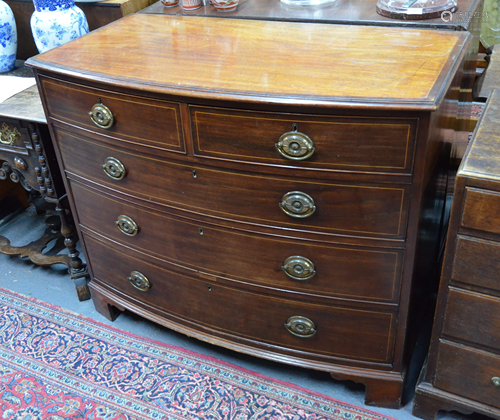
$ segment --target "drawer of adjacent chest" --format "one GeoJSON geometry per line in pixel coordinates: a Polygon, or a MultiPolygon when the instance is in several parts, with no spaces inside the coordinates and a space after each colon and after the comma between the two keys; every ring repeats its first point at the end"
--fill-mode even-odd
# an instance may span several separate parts
{"type": "Polygon", "coordinates": [[[494,349],[500,351],[500,298],[490,296],[458,289],[450,288],[443,327],[443,334],[447,337],[466,342],[494,349]]]}
{"type": "Polygon", "coordinates": [[[175,208],[231,220],[236,220],[259,225],[329,233],[344,233],[367,236],[382,236],[390,238],[401,238],[405,237],[408,202],[408,186],[356,185],[323,181],[309,182],[291,178],[281,178],[263,175],[219,170],[156,159],[97,144],[56,129],[56,138],[64,161],[65,169],[69,172],[146,200],[164,204],[175,208]]]}
{"type": "Polygon", "coordinates": [[[500,292],[500,243],[473,238],[459,235],[458,238],[453,267],[451,282],[471,285],[500,292]]]}
{"type": "Polygon", "coordinates": [[[297,166],[327,170],[331,169],[407,173],[411,172],[416,126],[416,120],[353,117],[277,114],[194,107],[190,107],[195,153],[200,156],[227,160],[255,162],[259,164],[297,166]]]}
{"type": "Polygon", "coordinates": [[[329,245],[308,241],[287,239],[269,235],[249,233],[179,218],[139,207],[123,200],[99,193],[73,181],[71,186],[78,211],[80,224],[113,240],[187,268],[194,271],[278,289],[310,294],[389,302],[396,302],[399,295],[403,256],[403,250],[358,248],[353,246],[329,245]]]}
{"type": "Polygon", "coordinates": [[[130,95],[121,94],[63,82],[41,77],[41,80],[49,116],[54,119],[125,141],[167,150],[181,152],[185,150],[181,126],[179,105],[175,103],[146,99],[130,95]]]}
{"type": "Polygon", "coordinates": [[[302,354],[316,353],[320,358],[337,357],[385,363],[391,361],[394,336],[395,313],[330,305],[308,303],[234,288],[221,283],[198,280],[172,272],[158,261],[152,264],[136,253],[125,248],[115,248],[108,243],[101,242],[88,235],[84,235],[85,242],[94,277],[127,295],[130,299],[163,311],[174,321],[200,329],[204,328],[236,340],[242,340],[289,349],[302,354]]]}
{"type": "Polygon", "coordinates": [[[463,227],[482,231],[496,234],[500,234],[500,193],[484,190],[472,188],[466,188],[465,201],[462,218],[461,226],[463,227]]]}
{"type": "Polygon", "coordinates": [[[434,386],[441,389],[491,406],[496,407],[500,407],[500,357],[494,354],[475,350],[466,346],[462,346],[447,342],[441,342],[440,345],[434,386]]]}

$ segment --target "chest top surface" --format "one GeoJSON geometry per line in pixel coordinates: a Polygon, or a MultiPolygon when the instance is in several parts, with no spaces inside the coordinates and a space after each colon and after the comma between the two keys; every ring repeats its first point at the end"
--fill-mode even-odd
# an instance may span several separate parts
{"type": "Polygon", "coordinates": [[[162,93],[203,98],[244,100],[250,102],[309,104],[318,103],[337,105],[342,102],[404,107],[435,108],[442,97],[465,53],[470,37],[467,33],[461,32],[284,22],[135,14],[31,59],[28,63],[39,69],[99,82],[113,83],[119,86],[162,93]]]}
{"type": "Polygon", "coordinates": [[[492,94],[483,113],[472,143],[463,161],[458,175],[490,179],[498,182],[500,179],[500,156],[498,152],[500,144],[500,124],[498,118],[500,111],[500,92],[496,89],[492,94]]]}

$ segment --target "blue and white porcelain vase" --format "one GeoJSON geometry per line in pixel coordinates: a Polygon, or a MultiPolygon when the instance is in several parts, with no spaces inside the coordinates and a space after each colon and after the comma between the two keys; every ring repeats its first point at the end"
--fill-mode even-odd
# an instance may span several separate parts
{"type": "Polygon", "coordinates": [[[15,66],[17,50],[17,30],[14,16],[10,7],[2,0],[0,0],[0,73],[12,70],[15,66]]]}
{"type": "Polygon", "coordinates": [[[63,44],[89,32],[89,27],[85,15],[81,9],[75,5],[74,0],[33,0],[35,10],[31,18],[31,27],[34,39],[39,52],[41,53],[63,44]]]}

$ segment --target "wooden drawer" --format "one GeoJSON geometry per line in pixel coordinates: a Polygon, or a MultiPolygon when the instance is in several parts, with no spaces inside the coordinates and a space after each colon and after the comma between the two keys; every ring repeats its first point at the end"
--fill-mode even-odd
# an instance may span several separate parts
{"type": "Polygon", "coordinates": [[[42,87],[47,103],[48,114],[51,118],[125,141],[177,152],[184,152],[185,148],[181,126],[179,105],[175,103],[148,99],[106,91],[54,80],[41,77],[42,87]],[[103,129],[94,124],[89,115],[93,106],[100,102],[110,109],[114,118],[114,123],[109,129],[103,129]]]}
{"type": "Polygon", "coordinates": [[[276,346],[306,353],[315,352],[314,358],[338,357],[386,363],[391,361],[396,319],[393,313],[376,311],[368,309],[363,310],[331,305],[313,304],[270,296],[232,288],[220,283],[198,280],[172,272],[158,260],[151,265],[152,260],[144,261],[146,257],[127,249],[99,241],[88,235],[84,235],[86,245],[95,278],[126,294],[130,298],[164,311],[172,319],[178,322],[228,335],[235,340],[249,340],[266,345],[276,346]],[[316,334],[308,338],[294,336],[284,326],[288,319],[294,316],[306,317],[315,323],[316,334]],[[141,291],[132,286],[127,279],[133,271],[139,271],[152,283],[149,290],[141,291]]]}
{"type": "Polygon", "coordinates": [[[500,244],[495,242],[481,240],[459,236],[457,246],[452,275],[452,283],[457,282],[494,290],[500,293],[500,283],[499,279],[500,265],[500,244]]]}
{"type": "Polygon", "coordinates": [[[462,346],[447,342],[441,342],[440,345],[438,359],[438,365],[434,382],[434,386],[449,392],[486,404],[499,408],[500,406],[500,387],[495,385],[491,379],[500,377],[500,356],[489,353],[478,351],[468,347],[462,346]]]}
{"type": "Polygon", "coordinates": [[[383,236],[393,238],[404,238],[406,231],[408,200],[407,186],[352,185],[329,182],[306,182],[299,179],[283,178],[219,170],[166,161],[127,152],[122,149],[106,147],[55,128],[57,139],[66,170],[104,185],[149,201],[153,201],[183,210],[210,215],[230,220],[240,220],[249,223],[293,229],[329,233],[345,233],[368,236],[383,236]],[[313,199],[317,210],[309,218],[296,218],[285,214],[280,205],[286,194],[298,191],[313,199]],[[126,176],[118,182],[105,174],[101,166],[110,157],[118,159],[126,168],[126,176]]]}
{"type": "Polygon", "coordinates": [[[500,194],[490,191],[471,188],[466,188],[466,193],[461,226],[482,231],[498,234],[500,233],[500,194]]]}
{"type": "Polygon", "coordinates": [[[71,186],[77,207],[79,220],[81,225],[126,245],[198,272],[219,276],[259,285],[303,293],[392,302],[398,301],[402,266],[404,254],[402,250],[380,249],[367,249],[338,245],[326,245],[309,241],[280,239],[274,236],[254,234],[218,227],[154,212],[101,193],[72,181],[71,186]],[[282,268],[288,258],[293,256],[300,256],[297,266],[304,269],[305,278],[309,262],[313,262],[315,273],[311,279],[303,280],[290,278],[282,268]],[[117,219],[123,215],[130,217],[138,226],[138,233],[132,236],[122,233],[116,225],[117,219]]]}
{"type": "MultiPolygon", "coordinates": [[[[195,153],[200,156],[237,161],[246,161],[260,164],[294,166],[329,170],[333,169],[365,171],[411,173],[415,136],[416,119],[399,119],[300,115],[237,111],[197,107],[190,107],[195,153]],[[282,135],[295,130],[310,137],[302,146],[314,145],[314,153],[304,161],[291,160],[281,155],[275,146],[282,135]]],[[[285,142],[291,142],[289,137],[285,142]]]]}
{"type": "Polygon", "coordinates": [[[500,351],[500,299],[481,294],[458,290],[451,287],[449,294],[443,328],[443,334],[453,338],[498,350],[500,351]]]}
{"type": "Polygon", "coordinates": [[[33,149],[29,132],[26,128],[22,127],[19,121],[5,118],[0,118],[0,153],[2,153],[1,157],[8,156],[4,153],[13,153],[25,155],[28,155],[27,147],[33,149]]]}

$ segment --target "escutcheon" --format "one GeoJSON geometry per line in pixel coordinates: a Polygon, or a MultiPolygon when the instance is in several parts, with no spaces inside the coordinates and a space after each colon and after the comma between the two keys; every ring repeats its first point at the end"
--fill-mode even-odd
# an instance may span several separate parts
{"type": "Polygon", "coordinates": [[[492,382],[495,386],[500,387],[500,377],[493,377],[492,380],[492,382]]]}
{"type": "Polygon", "coordinates": [[[145,276],[141,273],[137,271],[132,271],[129,276],[128,279],[132,285],[132,286],[141,291],[147,291],[151,286],[151,284],[147,277],[145,276]]]}
{"type": "Polygon", "coordinates": [[[290,256],[284,261],[284,265],[281,267],[287,276],[295,280],[303,281],[311,279],[316,273],[314,265],[312,261],[307,258],[300,256],[290,256]]]}
{"type": "Polygon", "coordinates": [[[126,169],[124,165],[117,159],[113,157],[107,157],[105,162],[102,166],[103,171],[111,178],[115,180],[119,180],[123,179],[126,175],[126,169]]]}
{"type": "Polygon", "coordinates": [[[279,153],[284,157],[290,160],[294,160],[299,161],[309,159],[314,153],[315,149],[314,142],[306,134],[296,131],[292,131],[283,134],[279,139],[275,146],[279,153]]]}
{"type": "Polygon", "coordinates": [[[285,326],[290,333],[298,337],[305,338],[313,337],[316,333],[316,328],[314,322],[309,319],[305,317],[299,316],[292,316],[286,321],[285,326]]]}
{"type": "Polygon", "coordinates": [[[131,236],[135,236],[139,232],[139,228],[136,222],[131,218],[125,215],[120,215],[115,222],[119,230],[126,235],[131,236]]]}
{"type": "Polygon", "coordinates": [[[100,128],[105,129],[109,129],[114,123],[114,117],[111,111],[108,107],[101,103],[96,103],[91,109],[89,115],[94,124],[100,128]]]}
{"type": "Polygon", "coordinates": [[[315,212],[316,208],[314,201],[308,194],[299,191],[287,192],[283,197],[281,201],[280,206],[285,213],[290,216],[296,218],[306,218],[311,216],[315,212]]]}

